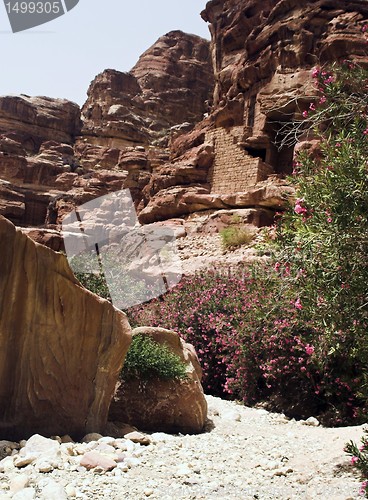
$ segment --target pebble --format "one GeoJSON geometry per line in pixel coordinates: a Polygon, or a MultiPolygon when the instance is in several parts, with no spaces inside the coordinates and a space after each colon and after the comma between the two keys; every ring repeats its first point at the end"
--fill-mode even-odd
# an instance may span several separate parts
{"type": "Polygon", "coordinates": [[[29,478],[27,474],[19,474],[12,479],[9,486],[10,492],[14,494],[21,490],[26,488],[27,487],[29,482],[29,478]]]}
{"type": "Polygon", "coordinates": [[[23,489],[15,494],[12,498],[12,500],[34,500],[36,497],[36,490],[32,487],[27,488],[23,489]]]}
{"type": "Polygon", "coordinates": [[[75,487],[73,485],[69,484],[68,483],[65,487],[65,491],[68,497],[69,497],[73,498],[77,496],[77,492],[75,487]]]}
{"type": "Polygon", "coordinates": [[[349,459],[343,450],[345,443],[351,439],[358,442],[363,434],[363,426],[346,428],[324,429],[314,417],[302,422],[287,419],[284,415],[270,413],[263,409],[248,408],[235,403],[208,396],[209,415],[213,423],[211,431],[197,435],[171,435],[160,432],[149,434],[133,431],[121,438],[91,434],[84,437],[81,443],[74,443],[70,436],[51,440],[36,435],[9,451],[16,454],[0,460],[0,500],[61,500],[75,498],[79,500],[110,500],[156,498],[161,500],[184,499],[213,500],[225,498],[229,500],[250,500],[256,498],[264,500],[300,500],[322,498],[338,500],[359,500],[360,479],[349,470],[349,459]]]}
{"type": "Polygon", "coordinates": [[[302,422],[305,425],[316,427],[318,427],[320,424],[318,420],[314,417],[309,417],[306,421],[302,422]]]}
{"type": "Polygon", "coordinates": [[[148,445],[152,442],[151,441],[148,436],[136,431],[132,432],[131,432],[125,435],[124,438],[129,440],[133,442],[133,443],[137,443],[143,445],[148,445]]]}
{"type": "Polygon", "coordinates": [[[102,471],[109,471],[115,468],[117,464],[114,460],[95,451],[91,451],[84,454],[80,462],[80,465],[88,470],[98,468],[102,471]]]}

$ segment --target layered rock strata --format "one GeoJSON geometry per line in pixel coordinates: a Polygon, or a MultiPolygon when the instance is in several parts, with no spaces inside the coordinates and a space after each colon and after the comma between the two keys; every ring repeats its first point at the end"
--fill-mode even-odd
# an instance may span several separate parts
{"type": "MultiPolygon", "coordinates": [[[[171,137],[172,176],[167,165],[155,171],[148,187],[150,194],[148,203],[141,214],[141,221],[151,221],[157,218],[183,215],[200,210],[237,207],[240,199],[246,199],[247,203],[239,206],[248,207],[248,195],[234,194],[255,192],[265,183],[273,184],[275,179],[291,173],[295,145],[298,137],[285,139],[293,121],[301,121],[303,112],[315,98],[315,89],[311,83],[311,67],[350,59],[362,64],[368,64],[367,43],[364,26],[368,23],[368,4],[362,0],[352,2],[323,0],[313,2],[292,0],[269,0],[261,3],[254,0],[214,0],[209,2],[201,15],[209,24],[212,37],[211,49],[215,78],[214,104],[209,116],[187,134],[171,137]],[[182,167],[182,158],[196,157],[195,150],[203,146],[212,153],[212,162],[207,162],[205,170],[196,167],[188,180],[175,182],[182,167]]],[[[282,208],[285,191],[277,197],[274,209],[282,208]]]]}
{"type": "Polygon", "coordinates": [[[88,92],[88,99],[82,110],[84,123],[83,135],[91,143],[103,146],[123,148],[133,144],[151,144],[153,140],[167,142],[169,128],[185,123],[190,126],[201,120],[208,110],[213,88],[213,75],[208,41],[194,35],[189,35],[179,31],[173,31],[163,36],[141,56],[134,68],[128,74],[108,69],[102,73],[92,82],[88,92]]]}

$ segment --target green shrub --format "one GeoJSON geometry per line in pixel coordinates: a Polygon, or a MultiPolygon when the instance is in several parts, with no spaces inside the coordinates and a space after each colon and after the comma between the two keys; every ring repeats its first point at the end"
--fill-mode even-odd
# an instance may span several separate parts
{"type": "Polygon", "coordinates": [[[230,249],[239,247],[243,245],[249,244],[252,240],[253,236],[252,232],[243,228],[235,227],[231,226],[221,230],[220,233],[222,244],[225,249],[230,249]]]}
{"type": "Polygon", "coordinates": [[[105,277],[103,273],[75,273],[75,276],[78,280],[85,288],[99,296],[103,298],[111,301],[109,290],[105,277]]]}
{"type": "Polygon", "coordinates": [[[165,345],[156,342],[148,336],[139,334],[134,336],[130,348],[128,352],[121,375],[121,379],[126,379],[136,378],[146,380],[156,378],[164,380],[177,379],[183,379],[187,378],[185,363],[165,345]]]}
{"type": "Polygon", "coordinates": [[[304,114],[314,127],[314,132],[323,137],[318,151],[314,154],[302,153],[297,157],[292,181],[296,188],[296,199],[281,219],[276,238],[276,251],[278,272],[295,292],[295,305],[305,317],[312,318],[314,325],[324,333],[317,347],[320,359],[324,361],[321,368],[327,365],[338,367],[345,383],[352,387],[356,387],[355,379],[359,379],[361,400],[368,403],[368,339],[367,335],[368,325],[368,170],[368,101],[367,94],[368,70],[348,64],[343,67],[335,67],[330,71],[316,68],[313,73],[320,97],[318,102],[311,103],[309,112],[304,114]]]}
{"type": "Polygon", "coordinates": [[[361,446],[359,447],[351,440],[345,447],[345,452],[351,456],[351,464],[357,468],[361,474],[363,480],[360,491],[360,496],[368,498],[368,430],[365,428],[365,434],[361,439],[361,446]]]}
{"type": "MultiPolygon", "coordinates": [[[[95,270],[96,264],[96,256],[86,253],[72,258],[71,264],[74,269],[82,269],[73,273],[82,286],[99,296],[114,303],[114,306],[120,308],[120,299],[123,304],[129,303],[142,302],[147,301],[147,284],[143,278],[139,279],[139,275],[133,271],[130,273],[125,262],[118,256],[114,256],[111,252],[103,256],[103,264],[99,258],[97,262],[99,269],[95,270]]],[[[153,290],[148,291],[154,294],[153,290]]]]}

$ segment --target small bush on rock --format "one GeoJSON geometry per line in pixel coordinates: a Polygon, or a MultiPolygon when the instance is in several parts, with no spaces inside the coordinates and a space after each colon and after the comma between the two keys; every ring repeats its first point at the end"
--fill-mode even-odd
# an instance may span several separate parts
{"type": "Polygon", "coordinates": [[[132,343],[127,354],[123,369],[121,375],[121,379],[126,379],[136,378],[146,380],[156,378],[164,380],[175,379],[185,379],[187,376],[185,363],[165,345],[156,342],[147,335],[134,335],[132,343]]]}
{"type": "Polygon", "coordinates": [[[243,245],[249,244],[253,240],[253,235],[250,231],[243,228],[230,226],[221,230],[220,233],[221,238],[224,249],[234,249],[243,245]]]}

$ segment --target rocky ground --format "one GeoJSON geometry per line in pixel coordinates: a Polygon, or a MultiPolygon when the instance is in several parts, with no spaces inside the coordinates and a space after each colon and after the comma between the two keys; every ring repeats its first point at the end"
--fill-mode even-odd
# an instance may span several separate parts
{"type": "Polygon", "coordinates": [[[221,237],[218,233],[213,235],[195,235],[189,236],[177,242],[177,247],[181,262],[183,274],[187,275],[206,270],[214,270],[218,271],[220,267],[228,270],[236,267],[239,263],[250,262],[256,259],[261,259],[260,255],[254,243],[229,250],[224,249],[221,241],[221,237]]]}
{"type": "MultiPolygon", "coordinates": [[[[234,270],[240,263],[249,262],[266,258],[261,250],[264,239],[262,230],[250,225],[241,227],[248,227],[253,234],[253,238],[248,244],[244,244],[238,247],[228,248],[224,248],[220,232],[209,233],[198,231],[200,217],[197,216],[192,219],[191,223],[186,220],[186,225],[189,229],[185,237],[179,237],[176,242],[176,249],[181,261],[182,271],[183,275],[190,275],[196,272],[207,270],[214,270],[218,272],[223,268],[227,273],[229,269],[234,270]]],[[[209,218],[205,216],[201,218],[209,218]]]]}
{"type": "MultiPolygon", "coordinates": [[[[297,422],[261,409],[253,409],[208,396],[210,422],[207,432],[199,435],[171,435],[160,433],[149,434],[140,445],[141,436],[130,435],[130,439],[91,436],[83,443],[60,443],[35,436],[20,444],[23,448],[0,461],[0,500],[26,500],[30,499],[61,500],[70,498],[115,500],[122,499],[221,499],[322,499],[345,500],[359,498],[359,479],[353,472],[343,448],[350,439],[359,440],[362,433],[362,427],[353,427],[329,429],[321,427],[315,419],[297,422]]],[[[8,449],[15,446],[8,443],[8,449]]]]}

